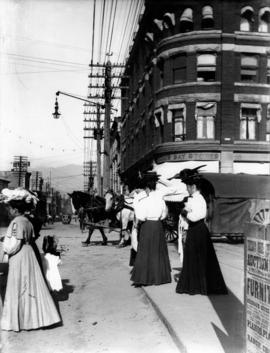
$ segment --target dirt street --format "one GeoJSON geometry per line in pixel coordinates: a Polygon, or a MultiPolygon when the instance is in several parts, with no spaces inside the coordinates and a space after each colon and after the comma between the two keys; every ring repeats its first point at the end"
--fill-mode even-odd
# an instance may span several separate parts
{"type": "Polygon", "coordinates": [[[146,353],[150,352],[161,353],[174,353],[179,352],[163,324],[141,290],[130,285],[129,248],[119,249],[115,246],[119,237],[118,233],[114,232],[110,233],[108,246],[101,246],[102,237],[97,230],[93,237],[94,245],[86,247],[82,247],[80,242],[86,238],[86,233],[80,233],[78,224],[63,225],[62,223],[57,223],[42,230],[38,244],[40,248],[43,235],[54,234],[59,238],[59,247],[62,253],[62,263],[60,270],[64,288],[64,295],[58,298],[58,303],[63,322],[62,326],[42,330],[24,331],[18,333],[2,331],[2,353],[97,353],[101,352],[116,353],[146,353]]]}

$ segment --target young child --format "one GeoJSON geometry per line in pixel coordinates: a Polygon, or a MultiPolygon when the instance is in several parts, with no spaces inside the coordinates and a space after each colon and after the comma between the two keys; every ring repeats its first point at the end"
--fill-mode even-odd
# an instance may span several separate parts
{"type": "Polygon", "coordinates": [[[55,236],[46,235],[48,236],[44,236],[42,248],[44,253],[44,261],[43,263],[45,276],[50,290],[53,291],[59,291],[63,289],[62,283],[59,271],[58,266],[61,263],[60,254],[57,250],[57,243],[55,237],[55,236]]]}

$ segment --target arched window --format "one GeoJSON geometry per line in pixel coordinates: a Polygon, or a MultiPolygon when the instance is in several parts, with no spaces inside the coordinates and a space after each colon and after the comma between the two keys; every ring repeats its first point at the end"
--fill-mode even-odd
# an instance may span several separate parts
{"type": "Polygon", "coordinates": [[[254,11],[252,7],[251,6],[247,6],[241,9],[240,31],[252,31],[252,28],[254,20],[254,11]]]}
{"type": "Polygon", "coordinates": [[[268,7],[260,9],[259,14],[259,26],[258,31],[263,33],[267,33],[270,32],[270,8],[268,7]]]}
{"type": "Polygon", "coordinates": [[[211,81],[215,81],[216,71],[216,55],[212,54],[199,54],[197,58],[197,81],[203,81],[207,82],[211,81]]]}
{"type": "Polygon", "coordinates": [[[201,25],[202,29],[209,29],[214,27],[213,9],[211,6],[204,6],[202,9],[202,21],[201,25]]]}
{"type": "Polygon", "coordinates": [[[173,28],[171,27],[175,26],[175,17],[174,13],[165,13],[163,16],[163,24],[165,28],[173,28]]]}
{"type": "Polygon", "coordinates": [[[186,8],[183,12],[180,18],[180,32],[188,32],[193,30],[193,10],[190,8],[186,8]]]}

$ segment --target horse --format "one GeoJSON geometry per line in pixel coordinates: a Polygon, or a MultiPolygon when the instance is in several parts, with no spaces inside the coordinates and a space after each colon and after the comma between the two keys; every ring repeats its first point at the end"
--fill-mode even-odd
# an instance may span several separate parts
{"type": "Polygon", "coordinates": [[[120,231],[120,239],[118,247],[124,247],[128,245],[130,240],[130,234],[132,230],[132,227],[134,219],[133,197],[125,195],[116,195],[113,190],[108,190],[105,195],[106,204],[105,205],[105,211],[110,212],[114,214],[116,218],[120,223],[121,230],[120,231]]]}
{"type": "MultiPolygon", "coordinates": [[[[105,205],[106,203],[105,198],[97,195],[92,195],[79,191],[72,191],[74,192],[67,194],[71,197],[72,203],[80,218],[80,229],[83,230],[85,221],[88,221],[92,223],[96,223],[110,218],[111,214],[105,211],[105,205]]],[[[106,235],[105,235],[103,227],[96,226],[92,225],[89,225],[89,230],[88,235],[86,240],[82,242],[82,246],[86,246],[90,244],[91,237],[94,229],[98,229],[102,236],[103,240],[102,245],[107,245],[108,240],[106,235]]]]}

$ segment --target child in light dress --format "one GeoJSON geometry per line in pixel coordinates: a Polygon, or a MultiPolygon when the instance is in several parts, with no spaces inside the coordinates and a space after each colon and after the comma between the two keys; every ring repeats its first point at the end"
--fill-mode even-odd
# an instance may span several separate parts
{"type": "Polygon", "coordinates": [[[43,263],[44,271],[48,286],[51,291],[60,291],[63,289],[61,277],[59,272],[58,265],[61,264],[60,254],[57,250],[57,242],[55,236],[46,235],[48,236],[44,236],[42,250],[43,248],[44,255],[44,259],[43,263]]]}

